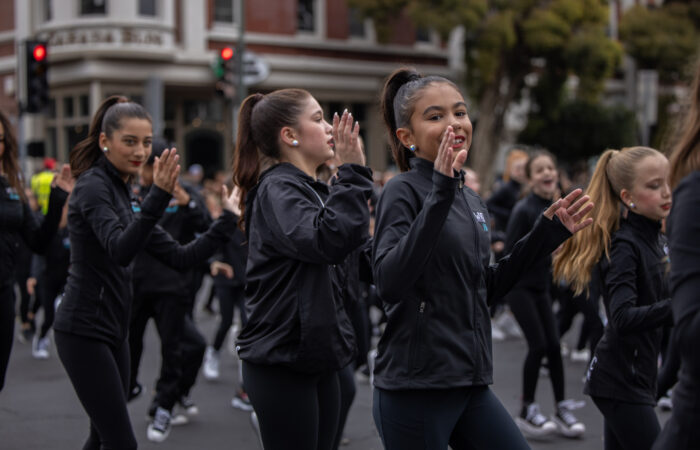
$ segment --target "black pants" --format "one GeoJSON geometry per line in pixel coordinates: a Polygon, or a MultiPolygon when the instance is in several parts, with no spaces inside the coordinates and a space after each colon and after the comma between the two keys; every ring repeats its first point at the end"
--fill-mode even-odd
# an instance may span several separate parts
{"type": "Polygon", "coordinates": [[[118,449],[137,449],[137,444],[130,421],[126,402],[129,377],[129,348],[126,339],[116,348],[103,341],[57,331],[54,335],[58,354],[82,405],[90,419],[90,433],[83,450],[118,449]]]}
{"type": "Polygon", "coordinates": [[[654,450],[675,450],[700,449],[700,386],[700,353],[697,348],[700,341],[700,309],[693,314],[685,317],[675,325],[673,342],[675,343],[680,354],[681,366],[677,383],[673,391],[673,408],[672,415],[664,427],[654,446],[654,450]]]}
{"type": "Polygon", "coordinates": [[[333,446],[338,424],[340,407],[340,392],[337,373],[310,374],[300,373],[279,365],[260,365],[242,361],[244,385],[258,417],[262,439],[265,450],[285,450],[292,447],[307,450],[330,450],[333,446]]]}
{"type": "Polygon", "coordinates": [[[340,393],[340,407],[339,418],[336,436],[333,447],[334,450],[338,450],[350,408],[354,400],[356,393],[356,387],[354,375],[355,371],[352,363],[338,372],[338,377],[340,393]]]}
{"type": "Polygon", "coordinates": [[[61,278],[43,277],[38,283],[38,298],[44,311],[44,316],[39,337],[44,339],[53,324],[55,312],[55,300],[61,293],[65,284],[66,278],[61,278]]]}
{"type": "Polygon", "coordinates": [[[0,375],[0,392],[4,386],[6,372],[9,360],[13,342],[15,317],[15,302],[14,287],[12,282],[0,283],[0,375]]]}
{"type": "Polygon", "coordinates": [[[511,310],[522,330],[528,343],[528,351],[523,368],[523,403],[528,404],[534,402],[539,373],[543,358],[547,356],[553,392],[556,402],[564,400],[564,375],[559,338],[551,303],[551,299],[547,290],[537,291],[526,288],[515,288],[506,297],[511,310]]]}
{"type": "Polygon", "coordinates": [[[583,350],[588,345],[592,355],[593,355],[598,342],[602,337],[604,329],[599,313],[599,305],[598,298],[588,298],[586,291],[576,297],[568,287],[562,287],[557,289],[557,299],[559,300],[560,308],[556,318],[559,336],[563,336],[570,329],[574,317],[579,313],[583,313],[583,320],[576,346],[576,350],[583,350]]]}
{"type": "Polygon", "coordinates": [[[604,450],[650,450],[660,431],[660,425],[653,406],[649,405],[628,403],[615,400],[596,397],[591,398],[604,417],[604,450]]]}
{"type": "Polygon", "coordinates": [[[143,348],[143,338],[148,320],[153,317],[161,342],[161,369],[156,385],[156,394],[153,403],[171,411],[180,396],[187,396],[194,383],[206,348],[206,343],[187,314],[189,307],[189,293],[181,296],[171,294],[138,293],[134,298],[129,337],[129,343],[131,351],[131,360],[130,383],[132,387],[136,385],[143,348]]]}
{"type": "Polygon", "coordinates": [[[503,406],[487,386],[445,389],[390,391],[375,387],[374,393],[373,412],[375,423],[386,450],[446,450],[449,443],[453,450],[498,449],[520,450],[530,448],[510,416],[503,406]]]}
{"type": "Polygon", "coordinates": [[[244,304],[245,295],[244,286],[235,286],[220,284],[215,285],[216,296],[219,302],[219,307],[221,318],[213,343],[213,347],[216,351],[220,350],[233,321],[234,312],[234,308],[238,308],[243,326],[247,323],[247,317],[245,311],[244,304]]]}

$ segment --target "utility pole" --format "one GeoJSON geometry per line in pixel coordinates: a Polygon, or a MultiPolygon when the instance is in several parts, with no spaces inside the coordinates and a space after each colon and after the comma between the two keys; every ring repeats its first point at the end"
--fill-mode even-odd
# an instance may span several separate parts
{"type": "Polygon", "coordinates": [[[237,71],[235,100],[232,102],[233,114],[232,112],[233,124],[232,128],[233,134],[233,142],[235,147],[237,139],[238,114],[240,107],[247,95],[247,91],[244,82],[244,62],[245,40],[245,29],[246,25],[245,12],[245,0],[238,0],[237,5],[236,17],[238,18],[238,35],[235,55],[236,61],[235,66],[237,71]]]}

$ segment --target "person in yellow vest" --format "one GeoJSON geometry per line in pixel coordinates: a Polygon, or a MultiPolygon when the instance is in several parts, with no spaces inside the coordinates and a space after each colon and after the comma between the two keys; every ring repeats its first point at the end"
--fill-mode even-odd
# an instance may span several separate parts
{"type": "Polygon", "coordinates": [[[51,184],[55,175],[54,170],[56,162],[55,158],[46,157],[43,161],[43,170],[31,177],[31,190],[35,193],[42,215],[46,215],[48,211],[48,202],[51,189],[51,184]]]}

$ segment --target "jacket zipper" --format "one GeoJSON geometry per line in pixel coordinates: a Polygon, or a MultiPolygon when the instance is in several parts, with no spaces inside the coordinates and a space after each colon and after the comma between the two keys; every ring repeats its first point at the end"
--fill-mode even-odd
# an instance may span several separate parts
{"type": "Polygon", "coordinates": [[[426,301],[421,301],[419,305],[418,316],[416,326],[415,336],[413,340],[412,348],[410,354],[410,361],[412,369],[418,369],[421,367],[418,363],[418,350],[420,346],[420,342],[422,337],[423,326],[424,320],[424,313],[426,305],[426,301]]]}
{"type": "MultiPolygon", "coordinates": [[[[477,382],[479,378],[481,370],[482,362],[479,343],[480,343],[480,330],[479,323],[477,320],[477,300],[478,292],[474,292],[472,296],[472,324],[474,331],[474,341],[475,363],[473,381],[477,382]]],[[[463,200],[474,227],[474,246],[476,257],[476,267],[480,266],[480,261],[479,230],[477,222],[467,200],[464,195],[464,192],[460,183],[459,193],[463,200]]]]}

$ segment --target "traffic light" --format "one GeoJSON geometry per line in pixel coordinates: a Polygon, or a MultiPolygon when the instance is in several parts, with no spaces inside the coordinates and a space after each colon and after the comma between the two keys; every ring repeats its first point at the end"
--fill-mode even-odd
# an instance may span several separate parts
{"type": "Polygon", "coordinates": [[[48,103],[49,97],[49,89],[47,76],[48,68],[47,54],[48,48],[46,41],[25,41],[26,67],[25,77],[26,83],[27,96],[26,105],[26,111],[32,113],[40,112],[45,108],[48,103]]]}
{"type": "Polygon", "coordinates": [[[217,93],[227,99],[232,99],[235,95],[235,80],[234,49],[230,47],[225,47],[221,49],[219,54],[216,59],[213,67],[213,71],[216,78],[215,88],[217,93]]]}

